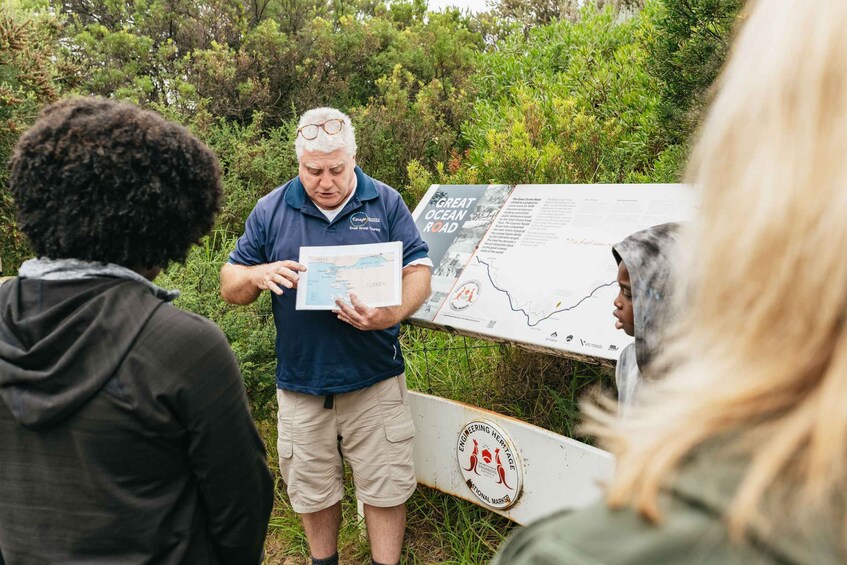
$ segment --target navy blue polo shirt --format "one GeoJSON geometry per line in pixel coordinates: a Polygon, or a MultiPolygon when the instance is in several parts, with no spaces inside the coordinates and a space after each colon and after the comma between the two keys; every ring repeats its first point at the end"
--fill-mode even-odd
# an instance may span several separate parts
{"type": "MultiPolygon", "coordinates": [[[[369,177],[356,167],[357,186],[354,195],[332,222],[312,203],[298,176],[260,199],[248,218],[245,229],[229,259],[231,263],[248,266],[286,260],[298,261],[300,246],[322,246],[403,241],[403,265],[428,256],[428,246],[422,239],[410,212],[397,191],[385,184],[369,177]]],[[[272,306],[276,330],[277,388],[317,395],[347,392],[360,389],[403,372],[405,367],[398,340],[399,324],[384,330],[362,331],[340,320],[330,311],[295,310],[296,290],[284,289],[283,296],[272,294],[272,306]]]]}

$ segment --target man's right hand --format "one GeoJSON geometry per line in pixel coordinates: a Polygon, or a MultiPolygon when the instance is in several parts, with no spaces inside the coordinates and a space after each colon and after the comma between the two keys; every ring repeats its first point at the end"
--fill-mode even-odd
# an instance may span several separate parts
{"type": "Polygon", "coordinates": [[[284,291],[282,287],[290,289],[296,288],[299,278],[299,273],[306,270],[305,266],[295,261],[287,260],[267,264],[263,264],[250,267],[254,283],[260,290],[269,290],[275,294],[282,295],[284,291]]]}
{"type": "Polygon", "coordinates": [[[285,289],[296,289],[299,278],[299,273],[306,270],[305,266],[295,261],[287,260],[271,263],[248,266],[226,263],[221,270],[221,295],[225,301],[235,304],[248,304],[257,299],[262,290],[269,290],[275,294],[282,295],[285,289]]]}

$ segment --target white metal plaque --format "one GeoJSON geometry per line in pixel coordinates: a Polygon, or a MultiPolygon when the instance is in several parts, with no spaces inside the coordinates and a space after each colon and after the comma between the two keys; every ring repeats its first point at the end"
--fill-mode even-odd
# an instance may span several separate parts
{"type": "Polygon", "coordinates": [[[520,496],[523,484],[522,466],[516,451],[509,438],[503,430],[493,423],[485,420],[474,420],[467,423],[460,432],[457,444],[457,456],[460,468],[466,484],[473,494],[488,507],[502,510],[513,506],[520,496]]]}
{"type": "Polygon", "coordinates": [[[558,511],[583,508],[602,500],[602,485],[611,479],[614,471],[614,458],[608,453],[597,448],[507,416],[458,402],[409,390],[409,398],[416,429],[414,456],[416,475],[419,483],[487,508],[520,524],[526,525],[558,511]],[[494,508],[486,504],[468,489],[462,469],[470,467],[469,454],[473,452],[473,441],[469,450],[462,453],[457,450],[456,434],[471,422],[480,420],[495,423],[498,428],[506,431],[516,450],[522,471],[522,483],[520,497],[514,505],[506,509],[494,508]]]}

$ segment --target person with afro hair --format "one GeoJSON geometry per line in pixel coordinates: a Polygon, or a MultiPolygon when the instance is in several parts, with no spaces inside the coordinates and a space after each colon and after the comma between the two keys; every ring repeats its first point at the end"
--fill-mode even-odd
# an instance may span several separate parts
{"type": "Polygon", "coordinates": [[[49,105],[16,145],[10,163],[9,188],[17,204],[19,224],[38,256],[22,264],[18,276],[0,285],[0,563],[12,564],[105,562],[112,563],[260,563],[274,489],[262,442],[251,419],[237,362],[222,332],[210,321],[169,304],[179,293],[158,287],[152,281],[171,261],[184,261],[192,245],[211,229],[221,198],[220,166],[214,154],[186,129],[134,105],[96,98],[72,98],[49,105]]]}

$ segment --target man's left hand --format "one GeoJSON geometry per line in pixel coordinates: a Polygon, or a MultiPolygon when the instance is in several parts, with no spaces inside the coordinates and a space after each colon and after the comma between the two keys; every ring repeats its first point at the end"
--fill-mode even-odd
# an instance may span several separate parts
{"type": "Polygon", "coordinates": [[[379,330],[388,328],[395,325],[401,321],[399,318],[402,310],[400,306],[382,307],[377,308],[368,306],[351,293],[349,304],[340,299],[336,300],[337,309],[333,310],[341,321],[345,322],[361,330],[379,330]]]}

